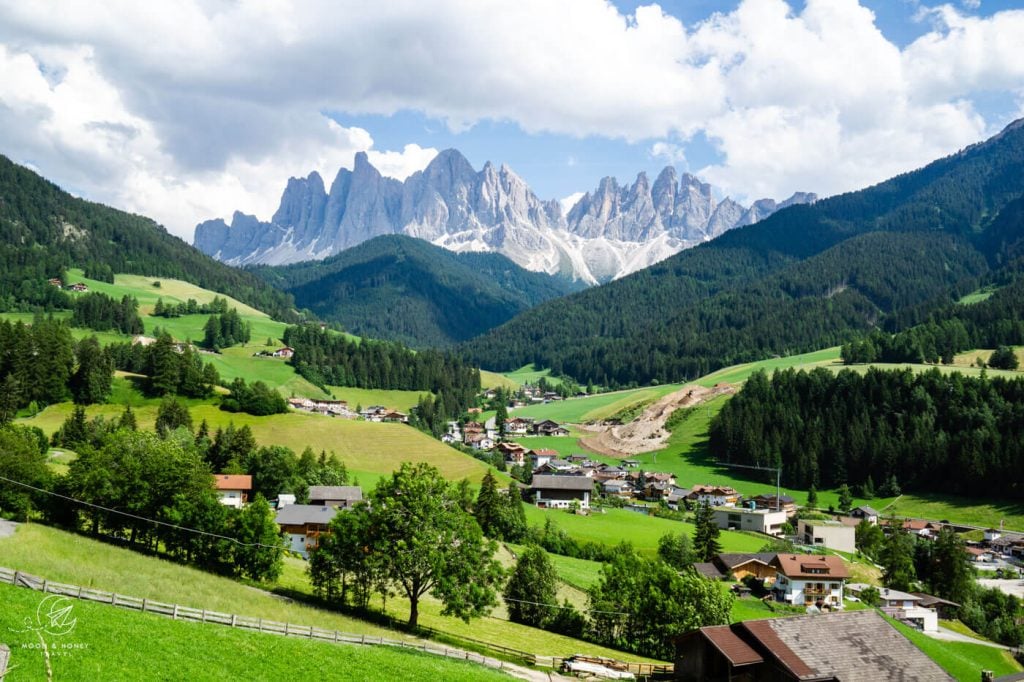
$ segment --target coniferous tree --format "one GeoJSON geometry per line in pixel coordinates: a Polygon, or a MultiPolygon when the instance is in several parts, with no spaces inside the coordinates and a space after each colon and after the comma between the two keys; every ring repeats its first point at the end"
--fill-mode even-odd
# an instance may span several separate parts
{"type": "Polygon", "coordinates": [[[118,427],[132,431],[136,431],[138,427],[136,417],[130,406],[126,406],[119,419],[118,423],[118,427]]]}
{"type": "Polygon", "coordinates": [[[497,481],[489,468],[482,479],[481,486],[472,511],[485,536],[499,540],[503,539],[504,521],[507,505],[498,492],[497,487],[497,481]]]}
{"type": "Polygon", "coordinates": [[[552,618],[557,607],[558,575],[546,552],[537,545],[529,545],[522,552],[503,592],[509,617],[514,622],[536,627],[544,627],[552,618]]]}
{"type": "Polygon", "coordinates": [[[879,559],[883,569],[883,581],[886,586],[896,590],[909,591],[916,576],[914,561],[914,538],[903,527],[902,522],[891,518],[890,523],[891,531],[882,548],[879,559]]]}
{"type": "Polygon", "coordinates": [[[807,506],[812,508],[816,508],[818,503],[818,494],[815,486],[812,484],[808,490],[807,499],[807,506]]]}
{"type": "Polygon", "coordinates": [[[526,536],[528,528],[520,489],[515,480],[509,482],[507,489],[504,530],[504,539],[513,542],[519,542],[526,536]]]}
{"type": "Polygon", "coordinates": [[[844,484],[838,489],[839,498],[838,503],[840,511],[845,512],[849,512],[853,505],[853,497],[848,485],[844,484]]]}
{"type": "Polygon", "coordinates": [[[695,516],[695,528],[693,546],[693,551],[697,561],[708,562],[721,552],[721,547],[719,539],[720,531],[714,519],[714,512],[709,503],[705,500],[697,508],[695,516]]]}
{"type": "Polygon", "coordinates": [[[180,427],[184,428],[191,432],[192,428],[192,420],[187,406],[171,395],[162,400],[158,409],[155,426],[156,430],[161,437],[165,437],[172,431],[180,427]]]}
{"type": "Polygon", "coordinates": [[[74,402],[78,404],[85,405],[104,402],[111,389],[113,370],[108,358],[104,353],[96,337],[90,336],[80,341],[76,346],[77,368],[69,382],[74,402]]]}

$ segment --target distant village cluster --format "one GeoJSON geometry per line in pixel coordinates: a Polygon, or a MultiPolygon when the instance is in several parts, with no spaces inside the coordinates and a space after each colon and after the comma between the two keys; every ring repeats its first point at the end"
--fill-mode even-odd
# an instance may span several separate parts
{"type": "Polygon", "coordinates": [[[373,405],[358,411],[350,409],[347,401],[303,398],[292,398],[288,400],[289,406],[296,410],[334,417],[349,419],[362,418],[367,421],[380,422],[408,423],[408,414],[380,405],[373,405]]]}

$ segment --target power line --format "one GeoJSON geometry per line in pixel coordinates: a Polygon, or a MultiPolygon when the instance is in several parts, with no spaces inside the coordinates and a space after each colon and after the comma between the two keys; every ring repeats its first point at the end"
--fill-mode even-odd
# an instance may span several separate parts
{"type": "Polygon", "coordinates": [[[147,522],[177,530],[229,541],[243,547],[261,547],[271,549],[285,549],[280,546],[275,546],[258,543],[246,543],[234,538],[206,531],[190,528],[167,522],[149,518],[127,512],[106,507],[74,498],[2,476],[0,476],[0,481],[3,481],[78,504],[141,521],[147,522]]]}

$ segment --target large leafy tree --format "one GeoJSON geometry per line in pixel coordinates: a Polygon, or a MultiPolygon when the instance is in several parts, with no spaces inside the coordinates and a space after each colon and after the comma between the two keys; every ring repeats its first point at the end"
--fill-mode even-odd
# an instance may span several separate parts
{"type": "Polygon", "coordinates": [[[688,535],[684,533],[675,534],[669,533],[660,538],[658,544],[658,555],[661,560],[678,570],[683,570],[691,566],[694,561],[694,552],[693,543],[688,535]]]}
{"type": "Polygon", "coordinates": [[[600,580],[588,591],[591,614],[591,634],[599,643],[667,661],[674,655],[673,640],[679,634],[704,626],[728,623],[732,604],[732,596],[721,591],[716,582],[708,580],[693,571],[679,572],[664,562],[642,558],[630,545],[620,545],[615,551],[611,560],[602,567],[600,580]]]}
{"type": "Polygon", "coordinates": [[[494,557],[496,546],[493,541],[485,540],[477,522],[460,507],[451,485],[445,481],[437,469],[425,463],[404,463],[400,470],[379,482],[372,495],[371,527],[368,535],[370,550],[381,557],[384,572],[410,602],[409,627],[417,626],[420,600],[429,592],[443,602],[443,615],[454,615],[467,621],[472,617],[481,615],[496,603],[495,587],[504,573],[494,557]]]}
{"type": "Polygon", "coordinates": [[[503,593],[510,619],[514,622],[541,628],[555,616],[554,612],[558,607],[557,597],[558,579],[557,573],[545,550],[535,545],[530,545],[520,555],[503,593]]]}
{"type": "MultiPolygon", "coordinates": [[[[0,428],[0,476],[44,489],[51,477],[46,462],[45,448],[40,448],[39,442],[31,430],[25,427],[7,425],[0,428]]],[[[0,512],[11,513],[25,519],[36,502],[41,502],[31,490],[0,480],[0,512]]]]}

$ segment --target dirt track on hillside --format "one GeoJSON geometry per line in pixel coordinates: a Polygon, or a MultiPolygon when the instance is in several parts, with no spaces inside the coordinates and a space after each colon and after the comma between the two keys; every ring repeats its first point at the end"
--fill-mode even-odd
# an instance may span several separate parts
{"type": "Polygon", "coordinates": [[[612,457],[623,458],[664,448],[670,434],[663,426],[674,411],[681,408],[694,407],[721,395],[735,393],[735,386],[728,384],[717,384],[713,388],[691,385],[663,397],[646,408],[643,413],[631,422],[621,425],[580,425],[580,430],[591,434],[580,439],[581,445],[599,454],[612,457]]]}

